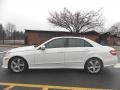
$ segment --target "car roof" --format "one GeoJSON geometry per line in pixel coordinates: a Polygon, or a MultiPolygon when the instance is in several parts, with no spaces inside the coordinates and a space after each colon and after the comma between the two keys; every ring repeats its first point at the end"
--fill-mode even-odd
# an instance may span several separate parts
{"type": "Polygon", "coordinates": [[[62,36],[60,37],[53,37],[56,38],[84,38],[86,37],[81,37],[69,36],[62,36]]]}

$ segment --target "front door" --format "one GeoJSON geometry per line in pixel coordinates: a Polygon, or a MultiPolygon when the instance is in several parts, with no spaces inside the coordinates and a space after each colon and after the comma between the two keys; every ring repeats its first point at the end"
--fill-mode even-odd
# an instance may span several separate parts
{"type": "Polygon", "coordinates": [[[66,40],[65,38],[57,38],[59,39],[55,39],[49,42],[44,45],[45,46],[45,50],[40,50],[42,49],[37,50],[35,59],[35,63],[36,65],[51,66],[57,66],[55,67],[59,66],[57,67],[62,66],[63,66],[64,62],[64,51],[66,40]]]}

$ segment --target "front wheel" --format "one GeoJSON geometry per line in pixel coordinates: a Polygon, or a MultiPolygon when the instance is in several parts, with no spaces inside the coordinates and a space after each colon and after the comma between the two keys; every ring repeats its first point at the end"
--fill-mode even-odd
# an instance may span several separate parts
{"type": "Polygon", "coordinates": [[[85,65],[85,69],[88,70],[86,71],[92,74],[96,74],[101,72],[103,68],[102,60],[101,62],[100,60],[96,58],[92,58],[88,60],[85,65]]]}
{"type": "Polygon", "coordinates": [[[27,65],[26,61],[22,58],[18,57],[14,57],[16,58],[11,59],[8,66],[9,66],[9,69],[14,72],[17,73],[25,71],[27,69],[27,65]]]}

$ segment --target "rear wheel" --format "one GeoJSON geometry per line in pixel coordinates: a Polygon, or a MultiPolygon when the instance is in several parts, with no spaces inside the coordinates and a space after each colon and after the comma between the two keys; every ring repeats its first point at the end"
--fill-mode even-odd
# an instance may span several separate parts
{"type": "Polygon", "coordinates": [[[100,73],[101,72],[103,68],[103,64],[102,61],[96,58],[92,58],[88,60],[85,65],[85,69],[88,70],[86,71],[92,74],[100,73]]]}
{"type": "Polygon", "coordinates": [[[26,70],[28,66],[26,62],[23,58],[19,57],[14,57],[16,58],[11,59],[9,63],[9,69],[12,71],[17,73],[22,72],[26,70]]]}

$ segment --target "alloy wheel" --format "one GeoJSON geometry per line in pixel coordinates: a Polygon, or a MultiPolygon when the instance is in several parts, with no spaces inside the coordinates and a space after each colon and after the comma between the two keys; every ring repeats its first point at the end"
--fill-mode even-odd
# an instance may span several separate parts
{"type": "Polygon", "coordinates": [[[102,63],[97,59],[92,59],[94,60],[90,60],[87,62],[87,66],[86,67],[88,71],[89,72],[93,74],[100,72],[102,68],[102,63]]]}
{"type": "Polygon", "coordinates": [[[11,70],[14,72],[20,72],[24,71],[25,67],[25,61],[23,59],[19,58],[15,58],[11,61],[10,66],[11,70]]]}

